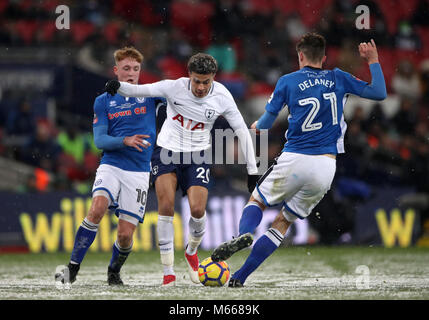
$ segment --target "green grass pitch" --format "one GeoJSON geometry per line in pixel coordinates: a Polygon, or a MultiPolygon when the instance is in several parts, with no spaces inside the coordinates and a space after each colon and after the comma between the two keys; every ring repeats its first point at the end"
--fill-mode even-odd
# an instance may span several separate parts
{"type": "MultiPolygon", "coordinates": [[[[89,252],[82,265],[77,280],[70,289],[58,288],[54,282],[55,266],[67,264],[69,253],[47,254],[0,254],[0,295],[3,300],[37,299],[46,300],[73,300],[77,299],[130,300],[142,299],[147,300],[195,300],[319,300],[344,300],[355,299],[370,300],[374,299],[429,300],[429,248],[388,249],[379,247],[281,247],[249,277],[244,288],[233,288],[223,287],[211,288],[191,283],[188,277],[182,251],[176,252],[175,261],[175,269],[177,277],[177,287],[161,288],[162,272],[158,251],[132,253],[123,268],[121,273],[125,286],[121,287],[108,287],[106,280],[107,267],[111,254],[89,252]]],[[[227,261],[233,273],[241,266],[250,251],[244,249],[227,261]]],[[[199,252],[200,261],[209,256],[210,252],[199,252]]]]}

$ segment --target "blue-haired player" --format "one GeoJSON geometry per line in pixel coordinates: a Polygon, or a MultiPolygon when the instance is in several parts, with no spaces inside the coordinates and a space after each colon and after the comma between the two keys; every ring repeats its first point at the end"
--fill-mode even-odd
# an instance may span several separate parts
{"type": "Polygon", "coordinates": [[[320,34],[308,33],[301,38],[296,47],[298,55],[300,70],[282,76],[278,81],[275,89],[267,104],[265,114],[250,127],[257,130],[270,129],[279,112],[285,107],[289,109],[288,119],[289,125],[286,135],[287,141],[282,152],[273,164],[259,180],[255,181],[256,187],[243,211],[239,226],[239,237],[222,244],[214,250],[211,257],[215,261],[225,260],[239,250],[249,246],[254,242],[252,234],[260,222],[265,208],[281,204],[282,208],[269,229],[255,243],[249,256],[242,267],[233,274],[229,282],[229,287],[242,287],[248,276],[279,247],[289,227],[296,218],[305,219],[330,188],[336,169],[336,155],[344,152],[344,137],[347,126],[344,120],[343,110],[349,94],[353,94],[367,99],[382,100],[386,98],[386,90],[384,78],[379,62],[375,41],[359,44],[359,54],[368,62],[372,78],[371,85],[337,68],[333,70],[323,70],[322,66],[326,59],[325,52],[325,40],[320,34]]]}
{"type": "MultiPolygon", "coordinates": [[[[122,96],[118,94],[112,95],[105,93],[96,98],[94,105],[94,112],[93,129],[95,145],[104,152],[97,170],[92,192],[93,199],[89,212],[76,233],[74,246],[67,269],[61,274],[56,275],[56,279],[68,280],[72,283],[76,280],[76,276],[87,251],[95,239],[100,221],[108,210],[115,213],[119,219],[117,231],[117,239],[113,246],[113,253],[108,269],[108,285],[123,285],[120,275],[121,268],[131,251],[133,243],[133,234],[139,222],[142,223],[144,218],[151,166],[151,158],[156,136],[156,109],[164,104],[165,100],[161,98],[138,98],[122,96]]],[[[137,84],[139,77],[143,55],[133,47],[126,47],[115,51],[114,56],[116,64],[113,69],[119,81],[137,84]]]]}

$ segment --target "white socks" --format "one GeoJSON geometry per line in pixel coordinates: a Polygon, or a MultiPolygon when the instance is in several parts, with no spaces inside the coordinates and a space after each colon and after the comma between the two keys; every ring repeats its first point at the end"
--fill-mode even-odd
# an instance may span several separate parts
{"type": "MultiPolygon", "coordinates": [[[[165,275],[174,274],[174,234],[173,217],[167,216],[158,216],[157,230],[158,238],[158,243],[160,250],[160,256],[163,269],[165,275]]],[[[196,253],[205,232],[206,218],[206,213],[204,216],[198,219],[191,216],[189,220],[189,237],[186,252],[189,255],[193,255],[196,253]]]]}
{"type": "Polygon", "coordinates": [[[205,232],[206,220],[206,214],[204,214],[204,216],[200,218],[195,218],[191,216],[189,220],[189,231],[190,233],[188,239],[188,245],[186,249],[186,253],[189,255],[193,255],[196,253],[199,246],[202,240],[203,236],[205,232]]]}
{"type": "Polygon", "coordinates": [[[173,264],[174,266],[174,234],[173,217],[167,216],[160,216],[159,214],[158,219],[157,227],[158,239],[158,243],[160,250],[160,256],[164,271],[164,275],[174,275],[173,264]]]}

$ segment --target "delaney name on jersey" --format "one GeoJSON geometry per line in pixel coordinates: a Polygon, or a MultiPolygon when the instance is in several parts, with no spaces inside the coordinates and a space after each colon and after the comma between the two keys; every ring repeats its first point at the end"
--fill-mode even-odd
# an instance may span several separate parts
{"type": "Polygon", "coordinates": [[[314,86],[321,85],[325,86],[328,88],[332,88],[335,84],[336,83],[332,81],[327,79],[319,79],[315,78],[317,79],[312,79],[306,80],[298,84],[298,85],[301,90],[302,91],[306,90],[306,89],[314,86]]]}

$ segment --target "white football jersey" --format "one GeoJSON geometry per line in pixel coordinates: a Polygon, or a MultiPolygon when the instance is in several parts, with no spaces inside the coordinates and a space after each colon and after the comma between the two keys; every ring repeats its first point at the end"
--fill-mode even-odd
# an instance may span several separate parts
{"type": "MultiPolygon", "coordinates": [[[[147,84],[139,87],[147,86],[149,96],[165,97],[167,101],[167,117],[158,136],[157,144],[162,147],[177,152],[191,152],[205,150],[210,147],[210,132],[216,119],[221,115],[225,117],[228,122],[234,130],[246,125],[231,94],[221,83],[214,81],[211,88],[206,96],[202,98],[195,97],[191,90],[189,78],[183,77],[176,80],[164,80],[151,84],[147,84]]],[[[121,81],[121,86],[118,92],[128,96],[134,96],[133,92],[129,92],[124,84],[121,81]]]]}
{"type": "Polygon", "coordinates": [[[248,165],[248,173],[257,171],[253,145],[245,122],[231,94],[221,83],[214,80],[208,94],[202,98],[198,98],[192,93],[190,79],[185,76],[176,80],[164,80],[150,84],[140,85],[134,85],[124,82],[120,82],[121,86],[118,90],[118,93],[125,96],[138,97],[164,97],[167,101],[167,117],[157,138],[157,145],[175,152],[191,152],[205,150],[210,148],[210,132],[216,119],[220,116],[224,116],[232,128],[237,134],[240,140],[240,136],[237,131],[246,131],[245,135],[241,135],[247,141],[241,141],[242,147],[248,149],[244,152],[248,165]],[[248,150],[252,154],[248,158],[248,150]]]}

